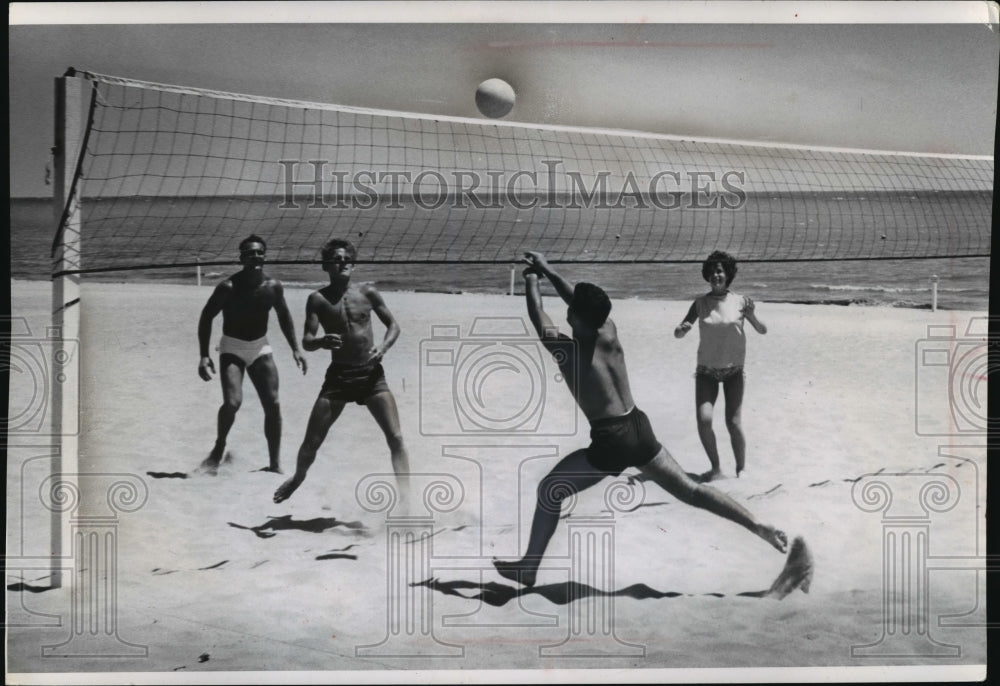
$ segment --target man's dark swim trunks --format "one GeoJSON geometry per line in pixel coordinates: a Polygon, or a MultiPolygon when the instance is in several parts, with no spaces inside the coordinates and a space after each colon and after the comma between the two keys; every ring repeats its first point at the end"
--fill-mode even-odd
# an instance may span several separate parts
{"type": "Polygon", "coordinates": [[[371,365],[350,366],[333,363],[328,368],[323,386],[320,392],[320,396],[332,401],[354,402],[363,406],[373,396],[389,390],[384,374],[384,370],[381,364],[371,365]]]}
{"type": "Polygon", "coordinates": [[[634,408],[624,416],[595,420],[591,422],[591,444],[587,450],[587,461],[596,469],[618,476],[626,467],[643,465],[652,460],[660,451],[661,446],[654,434],[647,416],[639,408],[634,408]]]}

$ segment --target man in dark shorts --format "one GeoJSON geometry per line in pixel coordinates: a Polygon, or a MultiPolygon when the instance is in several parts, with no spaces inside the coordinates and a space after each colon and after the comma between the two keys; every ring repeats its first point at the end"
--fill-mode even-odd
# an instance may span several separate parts
{"type": "MultiPolygon", "coordinates": [[[[612,303],[603,290],[592,284],[582,282],[573,287],[555,272],[540,253],[528,252],[523,260],[529,265],[525,272],[527,306],[530,319],[543,344],[552,353],[577,403],[591,423],[591,446],[569,453],[541,480],[537,492],[537,501],[525,557],[515,561],[493,561],[497,570],[503,577],[533,586],[541,560],[558,523],[563,499],[596,484],[609,475],[616,476],[629,466],[641,470],[643,480],[651,480],[685,503],[706,509],[743,526],[783,553],[787,548],[787,536],[783,531],[762,523],[730,497],[689,477],[656,439],[646,415],[633,403],[622,349],[614,322],[608,318],[612,303]],[[572,329],[572,338],[560,333],[543,309],[538,280],[540,276],[548,278],[568,306],[567,319],[572,329]]],[[[807,590],[812,567],[804,543],[798,538],[792,552],[796,557],[797,584],[807,590]]]]}
{"type": "Polygon", "coordinates": [[[269,466],[261,470],[280,473],[281,414],[278,399],[278,373],[266,335],[270,309],[275,310],[282,333],[290,345],[295,363],[305,373],[308,366],[297,345],[293,320],[286,303],[281,282],[266,275],[263,270],[266,253],[266,243],[260,236],[250,235],[239,244],[240,260],[244,268],[218,284],[203,309],[199,320],[198,333],[200,351],[199,376],[209,382],[215,370],[209,351],[213,319],[221,312],[223,317],[222,334],[218,347],[223,403],[218,411],[216,443],[199,469],[203,472],[215,475],[224,454],[227,438],[241,404],[244,373],[248,374],[259,396],[265,415],[264,430],[269,452],[269,466]]]}
{"type": "Polygon", "coordinates": [[[323,269],[329,274],[330,284],[310,294],[307,302],[303,346],[308,352],[323,348],[331,351],[331,363],[309,419],[305,437],[298,453],[295,474],[275,491],[273,501],[279,503],[289,498],[301,484],[328,432],[347,404],[352,402],[366,406],[384,433],[391,453],[391,462],[404,499],[407,493],[408,457],[402,437],[395,399],[386,382],[380,359],[399,337],[400,329],[377,289],[372,284],[350,285],[357,249],[347,240],[334,239],[327,242],[322,249],[323,269]],[[373,312],[387,328],[381,345],[375,346],[371,316],[373,312]],[[326,335],[318,335],[320,323],[326,335]]]}

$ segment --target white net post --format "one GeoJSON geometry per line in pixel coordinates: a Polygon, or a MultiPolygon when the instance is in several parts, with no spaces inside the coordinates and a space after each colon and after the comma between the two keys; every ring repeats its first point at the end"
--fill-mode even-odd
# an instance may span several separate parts
{"type": "MultiPolygon", "coordinates": [[[[51,335],[53,343],[53,359],[49,365],[50,377],[52,435],[57,444],[52,461],[52,474],[57,476],[63,474],[70,478],[78,472],[79,376],[80,275],[66,273],[80,268],[81,228],[79,197],[74,197],[74,183],[85,121],[83,103],[84,79],[72,75],[55,78],[55,104],[54,187],[53,210],[58,237],[53,247],[53,269],[51,335]]],[[[72,550],[71,529],[66,520],[69,514],[56,508],[52,513],[51,528],[53,586],[62,586],[62,561],[72,550]]]]}

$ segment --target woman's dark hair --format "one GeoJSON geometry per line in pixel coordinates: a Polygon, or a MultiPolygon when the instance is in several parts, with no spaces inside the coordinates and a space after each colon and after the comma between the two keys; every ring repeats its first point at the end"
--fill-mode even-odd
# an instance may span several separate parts
{"type": "Polygon", "coordinates": [[[738,271],[736,258],[726,252],[716,250],[709,255],[702,265],[702,275],[705,281],[709,281],[716,263],[721,264],[726,275],[726,285],[729,286],[735,277],[738,271]]]}

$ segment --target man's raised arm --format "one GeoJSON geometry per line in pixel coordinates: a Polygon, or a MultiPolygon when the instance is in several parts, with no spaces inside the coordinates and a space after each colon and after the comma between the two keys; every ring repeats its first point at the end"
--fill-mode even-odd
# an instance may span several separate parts
{"type": "Polygon", "coordinates": [[[574,289],[572,285],[552,269],[545,258],[541,253],[533,251],[527,251],[524,256],[524,261],[528,264],[539,274],[549,279],[559,295],[567,305],[571,303],[574,289]]]}
{"type": "Polygon", "coordinates": [[[536,332],[541,339],[557,335],[557,330],[549,316],[544,312],[539,286],[539,277],[532,266],[524,271],[526,300],[529,317],[536,332]]]}

